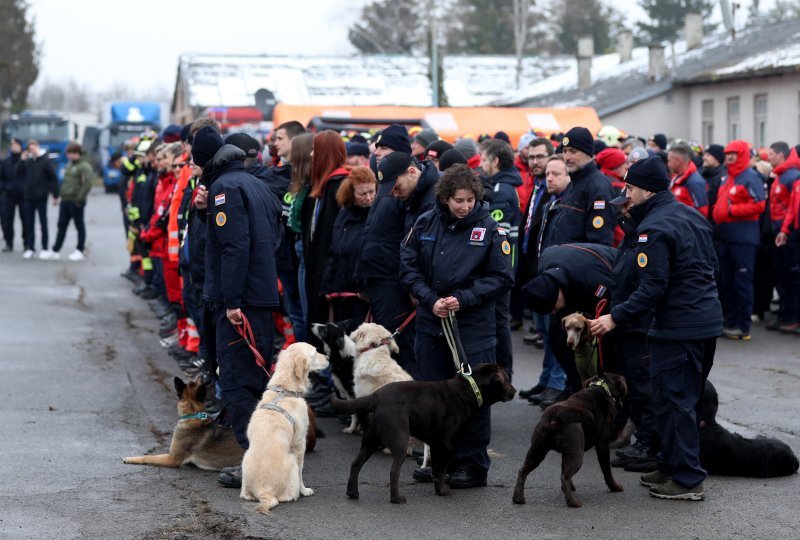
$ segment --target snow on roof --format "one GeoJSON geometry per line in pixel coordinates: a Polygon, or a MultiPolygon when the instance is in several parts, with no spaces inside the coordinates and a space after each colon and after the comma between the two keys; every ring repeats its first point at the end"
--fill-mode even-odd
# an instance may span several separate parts
{"type": "MultiPolygon", "coordinates": [[[[236,56],[185,54],[180,57],[178,84],[186,88],[188,105],[195,107],[224,106],[253,106],[255,92],[262,88],[273,91],[278,101],[294,105],[387,105],[430,106],[432,99],[431,84],[428,75],[428,59],[406,56],[383,55],[335,57],[236,56]]],[[[445,56],[443,63],[445,93],[451,106],[482,106],[496,99],[516,84],[516,58],[509,56],[445,56]]],[[[523,59],[520,85],[529,85],[540,79],[565,70],[569,64],[563,59],[546,60],[535,57],[523,59]]]]}
{"type": "Polygon", "coordinates": [[[648,78],[649,54],[647,47],[634,48],[630,61],[621,63],[618,53],[596,56],[592,60],[591,75],[592,85],[583,91],[578,89],[577,61],[574,57],[565,60],[566,69],[560,73],[517,90],[509,91],[491,104],[500,105],[543,106],[548,107],[593,106],[601,117],[665,92],[677,84],[699,83],[717,78],[734,78],[747,76],[755,71],[800,65],[800,46],[791,44],[800,41],[800,23],[795,19],[767,25],[751,27],[739,33],[733,42],[727,32],[720,32],[706,37],[702,47],[687,51],[685,41],[681,40],[665,49],[666,79],[652,81],[648,78]]]}

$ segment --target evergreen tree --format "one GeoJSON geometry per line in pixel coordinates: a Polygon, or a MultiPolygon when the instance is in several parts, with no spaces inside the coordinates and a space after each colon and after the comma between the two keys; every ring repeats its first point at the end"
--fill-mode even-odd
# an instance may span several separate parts
{"type": "MultiPolygon", "coordinates": [[[[704,21],[708,21],[714,6],[714,0],[639,0],[639,4],[645,11],[650,19],[649,23],[641,22],[639,26],[641,32],[640,39],[645,42],[674,41],[684,26],[684,18],[687,13],[701,13],[704,21]]],[[[704,25],[705,30],[711,30],[713,25],[704,25]]]]}
{"type": "Polygon", "coordinates": [[[450,18],[449,27],[446,33],[447,49],[448,53],[463,54],[496,54],[511,55],[515,54],[513,7],[513,0],[455,0],[449,11],[450,18]]]}
{"type": "Polygon", "coordinates": [[[33,20],[29,21],[27,16],[28,6],[24,0],[0,0],[0,67],[0,117],[4,111],[6,103],[10,103],[12,111],[18,111],[25,108],[29,89],[38,77],[39,71],[39,50],[34,38],[35,34],[33,20]]]}
{"type": "Polygon", "coordinates": [[[425,53],[427,46],[426,32],[428,28],[426,24],[420,24],[419,16],[426,11],[422,8],[428,4],[427,0],[374,0],[362,8],[360,18],[349,29],[348,38],[352,45],[362,53],[367,54],[400,54],[425,53]]]}
{"type": "Polygon", "coordinates": [[[557,38],[558,51],[567,54],[577,54],[577,41],[582,37],[591,36],[594,40],[594,50],[597,55],[613,51],[613,43],[610,33],[613,19],[619,18],[611,8],[605,6],[598,0],[563,0],[562,2],[553,6],[553,33],[557,38]]]}

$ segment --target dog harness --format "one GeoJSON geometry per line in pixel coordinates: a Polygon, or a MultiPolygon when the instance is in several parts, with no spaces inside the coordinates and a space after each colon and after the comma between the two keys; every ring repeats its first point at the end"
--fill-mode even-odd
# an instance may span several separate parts
{"type": "Polygon", "coordinates": [[[283,408],[276,404],[284,397],[303,398],[304,394],[296,391],[289,391],[278,387],[268,388],[268,389],[274,392],[276,395],[271,402],[259,405],[260,409],[275,411],[281,413],[294,427],[296,424],[296,420],[283,408]]]}
{"type": "Polygon", "coordinates": [[[607,393],[609,397],[613,399],[613,397],[607,383],[604,379],[597,379],[599,380],[593,382],[589,384],[589,387],[599,387],[603,389],[607,393]]]}

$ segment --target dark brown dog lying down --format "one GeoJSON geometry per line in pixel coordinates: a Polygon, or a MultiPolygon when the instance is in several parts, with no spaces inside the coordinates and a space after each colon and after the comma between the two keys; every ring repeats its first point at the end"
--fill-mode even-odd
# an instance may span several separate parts
{"type": "Polygon", "coordinates": [[[562,454],[562,465],[561,482],[567,505],[580,508],[581,504],[574,493],[575,487],[572,478],[581,468],[585,451],[594,447],[607,485],[612,492],[621,492],[624,488],[612,477],[609,445],[611,422],[628,390],[624,378],[618,375],[606,373],[601,380],[597,375],[586,381],[586,387],[562,402],[553,404],[545,410],[532,435],[531,444],[519,473],[513,497],[513,503],[525,504],[524,486],[527,476],[538,466],[551,449],[562,454]]]}
{"type": "MultiPolygon", "coordinates": [[[[353,499],[359,498],[358,475],[365,462],[382,446],[390,450],[393,457],[393,462],[390,473],[390,499],[392,503],[405,503],[407,499],[399,494],[399,475],[409,442],[409,437],[413,436],[430,446],[435,491],[439,495],[448,495],[451,489],[445,483],[445,472],[452,453],[457,435],[477,412],[479,408],[475,394],[467,380],[457,375],[450,380],[433,382],[411,381],[391,383],[364,397],[345,401],[331,399],[332,408],[340,413],[359,414],[359,421],[363,427],[362,443],[358,454],[352,463],[346,494],[353,499]]],[[[493,364],[479,364],[472,369],[472,376],[478,387],[485,405],[512,400],[516,392],[503,369],[493,364]]]]}

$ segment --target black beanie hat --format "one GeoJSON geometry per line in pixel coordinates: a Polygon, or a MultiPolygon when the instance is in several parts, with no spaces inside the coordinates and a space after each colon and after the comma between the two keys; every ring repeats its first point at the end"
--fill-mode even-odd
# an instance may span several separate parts
{"type": "Polygon", "coordinates": [[[247,158],[257,158],[258,154],[261,150],[261,146],[257,140],[251,136],[245,133],[235,133],[228,135],[225,139],[225,144],[229,144],[237,147],[244,151],[247,158]]]}
{"type": "Polygon", "coordinates": [[[574,148],[590,156],[594,156],[594,138],[589,130],[584,127],[574,127],[566,133],[561,142],[561,147],[565,148],[568,147],[574,148]]]}
{"type": "Polygon", "coordinates": [[[670,184],[670,180],[665,166],[660,156],[653,156],[637,161],[631,165],[625,176],[624,182],[651,192],[659,192],[668,189],[670,184]]]}
{"type": "Polygon", "coordinates": [[[652,138],[653,142],[662,150],[666,150],[667,146],[667,136],[661,133],[657,133],[652,138]]]}
{"type": "Polygon", "coordinates": [[[494,134],[493,138],[495,139],[502,140],[510,144],[510,139],[508,135],[508,134],[503,131],[499,131],[494,134]]]}
{"type": "Polygon", "coordinates": [[[607,144],[603,141],[599,139],[595,139],[593,143],[593,150],[595,155],[599,154],[599,153],[608,148],[607,144]]]}
{"type": "Polygon", "coordinates": [[[205,167],[207,163],[211,161],[215,154],[224,144],[224,142],[220,134],[211,126],[206,126],[197,131],[192,142],[192,159],[195,164],[201,167],[205,167]]]}
{"type": "Polygon", "coordinates": [[[558,298],[559,288],[557,278],[546,272],[541,274],[532,280],[525,286],[523,290],[526,303],[531,310],[540,314],[549,314],[554,308],[558,298]]]}
{"type": "Polygon", "coordinates": [[[453,165],[458,164],[467,164],[467,161],[462,154],[462,153],[455,149],[453,148],[447,150],[443,153],[439,159],[439,170],[443,172],[453,165]]]}
{"type": "Polygon", "coordinates": [[[714,157],[720,164],[724,164],[724,146],[717,144],[711,144],[705,151],[714,157]]]}
{"type": "Polygon", "coordinates": [[[188,123],[183,126],[180,131],[180,140],[183,142],[190,142],[189,139],[189,135],[192,124],[193,123],[188,123]]]}
{"type": "Polygon", "coordinates": [[[392,124],[383,130],[377,138],[375,143],[376,147],[382,146],[390,148],[396,151],[411,154],[410,139],[406,127],[396,124],[392,124]]]}
{"type": "Polygon", "coordinates": [[[453,145],[446,141],[442,140],[437,140],[427,145],[426,150],[426,158],[430,158],[441,159],[442,155],[448,150],[452,149],[453,145]]]}

